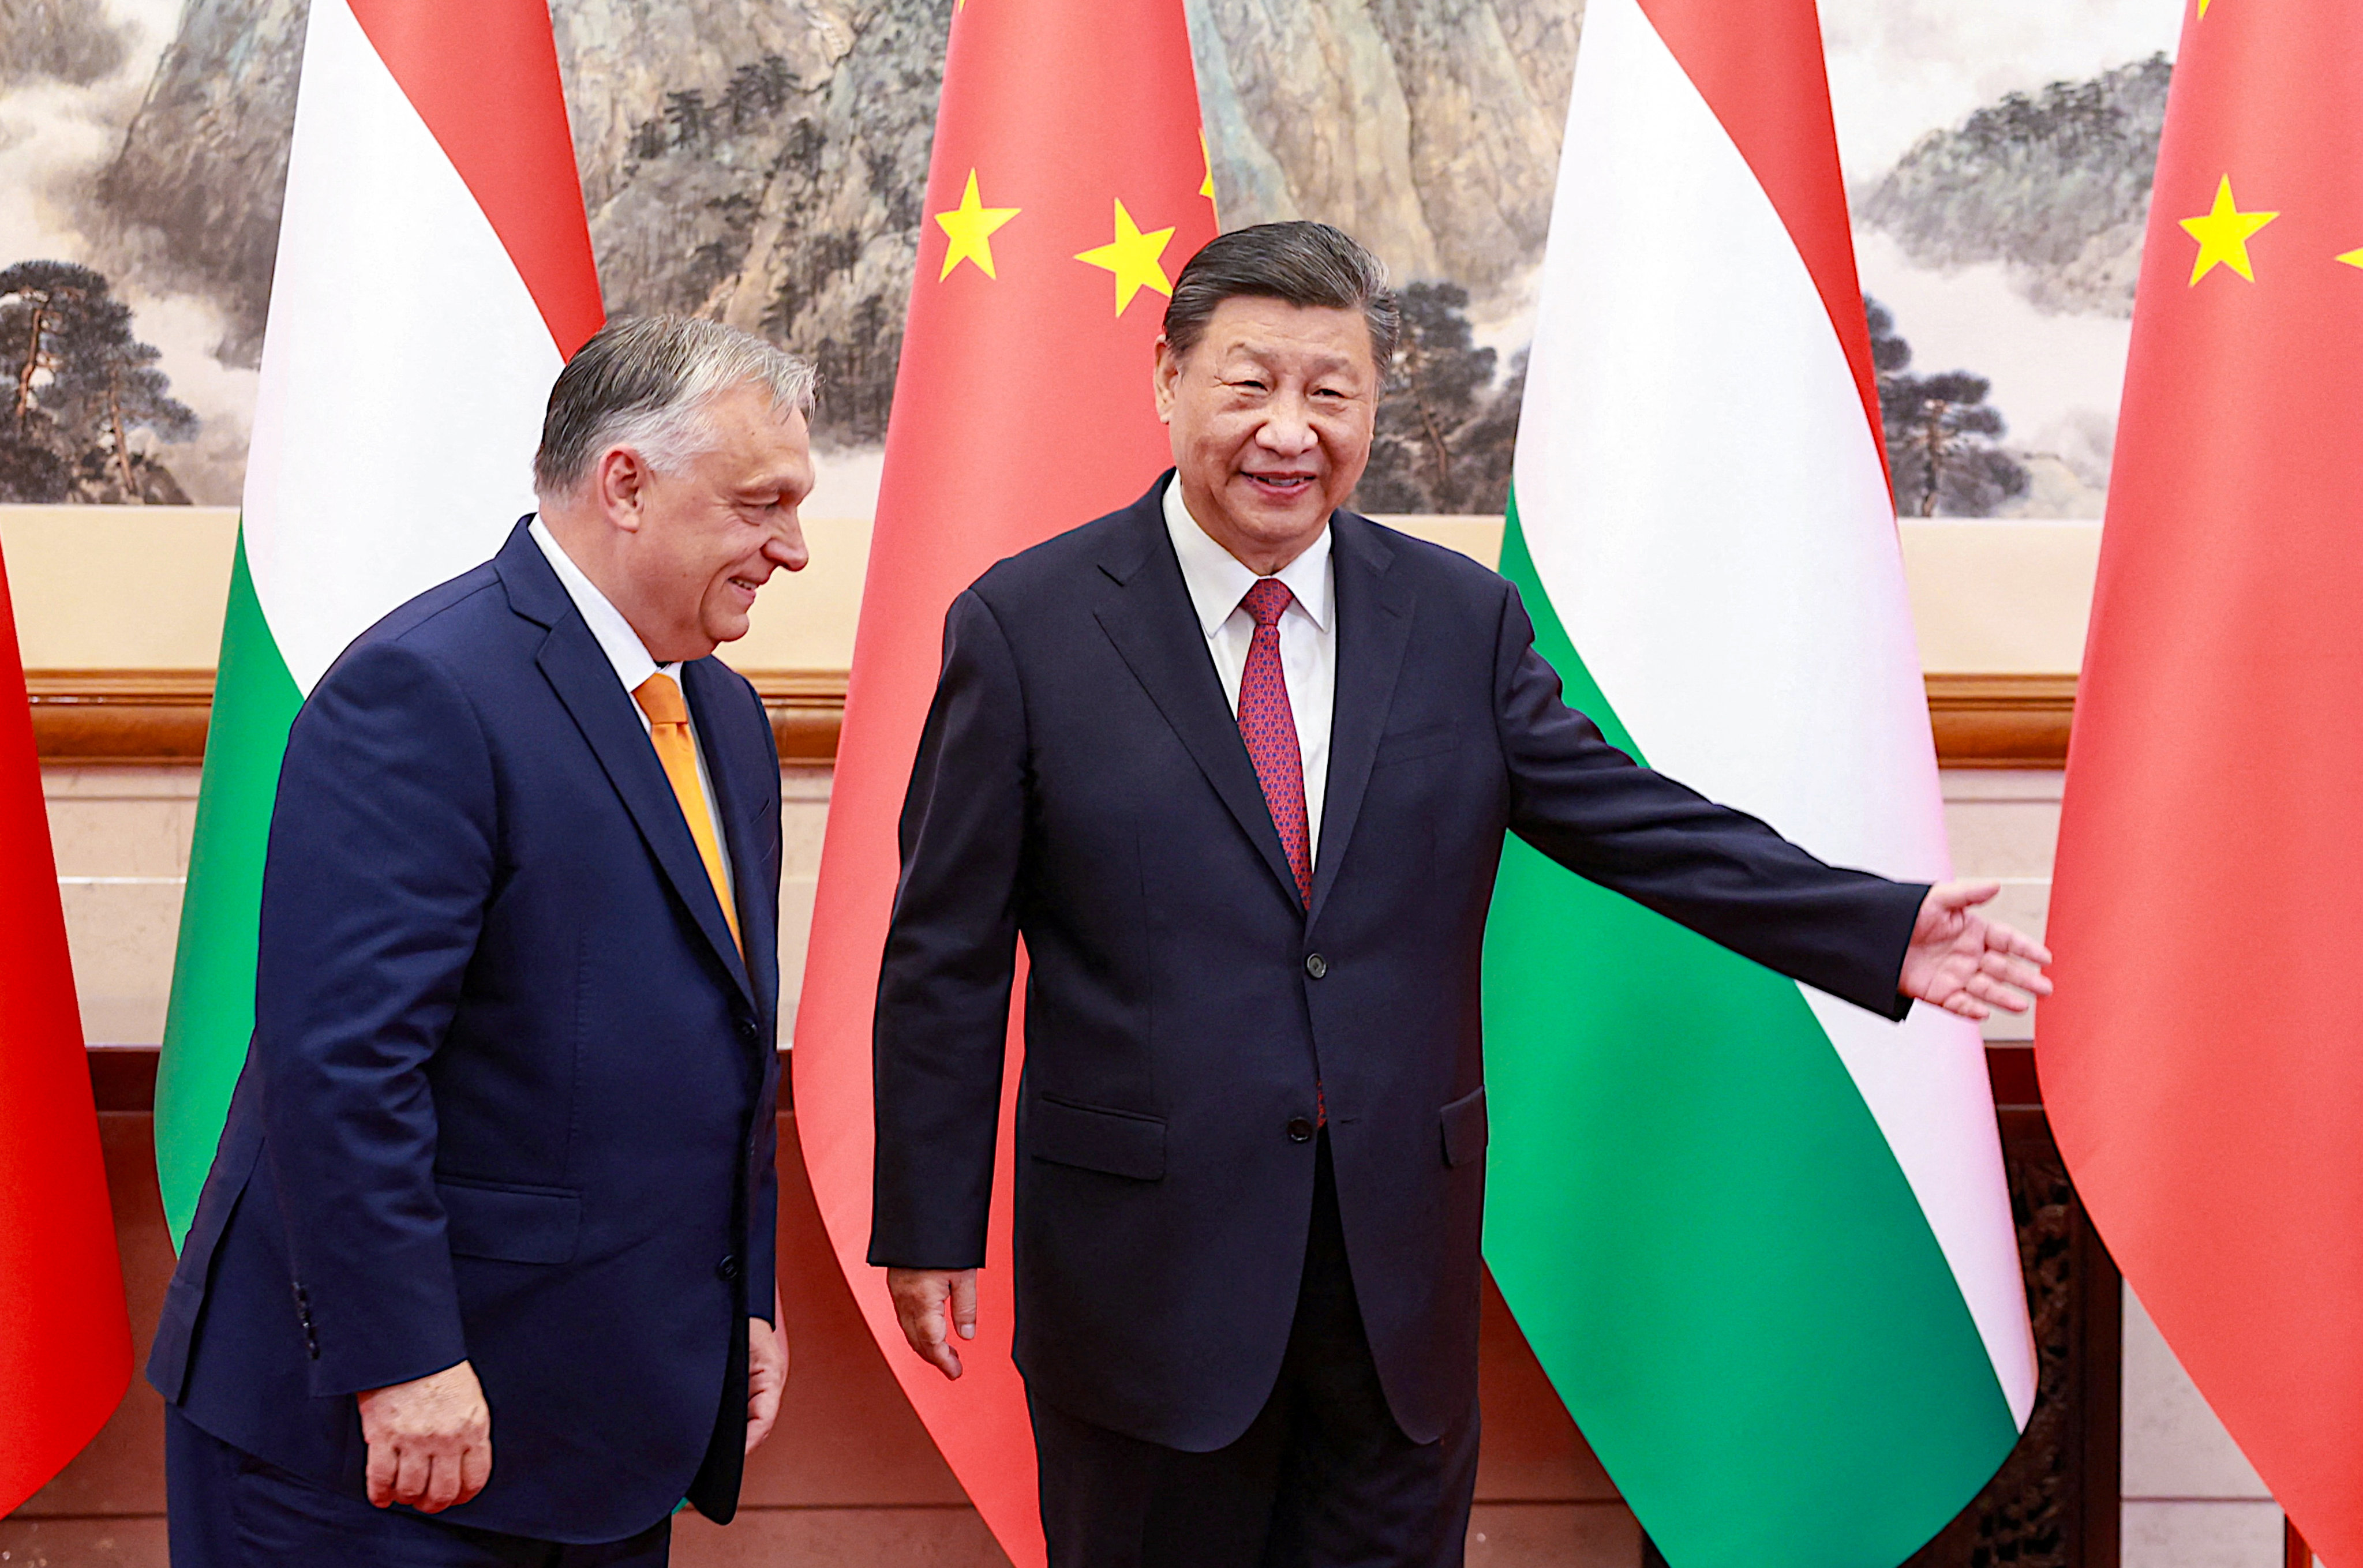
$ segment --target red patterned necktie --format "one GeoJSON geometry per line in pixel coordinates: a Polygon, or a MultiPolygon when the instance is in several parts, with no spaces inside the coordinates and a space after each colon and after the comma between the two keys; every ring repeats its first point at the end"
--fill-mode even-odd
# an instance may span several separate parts
{"type": "Polygon", "coordinates": [[[1278,622],[1293,599],[1288,587],[1275,578],[1261,578],[1248,591],[1240,604],[1255,620],[1255,630],[1240,682],[1237,720],[1303,902],[1309,905],[1312,868],[1301,746],[1281,660],[1278,622]]]}

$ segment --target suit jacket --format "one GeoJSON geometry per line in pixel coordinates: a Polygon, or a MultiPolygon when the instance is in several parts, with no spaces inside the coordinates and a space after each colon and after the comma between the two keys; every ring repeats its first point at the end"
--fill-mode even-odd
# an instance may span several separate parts
{"type": "Polygon", "coordinates": [[[1636,765],[1564,702],[1513,586],[1466,558],[1340,511],[1332,519],[1338,646],[1326,806],[1309,909],[1303,906],[1191,604],[1153,490],[1135,504],[997,565],[956,601],[900,831],[904,858],[875,1014],[875,1264],[956,1269],[982,1262],[1014,941],[1029,955],[1015,1177],[1016,1353],[1033,1396],[1096,1425],[1174,1448],[1207,1452],[1239,1436],[1274,1387],[1295,1304],[1314,1190],[1316,1083],[1326,1099],[1340,1211],[1367,1334],[1395,1419],[1414,1441],[1429,1441],[1470,1409],[1475,1389],[1486,1121],[1479,1000],[1482,936],[1504,832],[1514,832],[1566,866],[1782,973],[1897,1019],[1899,967],[1925,889],[1824,865],[1761,824],[1636,765]]]}
{"type": "Polygon", "coordinates": [[[773,1310],[779,770],[769,722],[750,685],[712,657],[687,663],[682,677],[734,866],[743,963],[682,815],[628,694],[523,523],[495,559],[412,601],[359,638],[323,678],[295,720],[285,754],[264,867],[255,1034],[218,1151],[167,1297],[148,1376],[201,1428],[303,1476],[355,1492],[365,1457],[353,1395],[472,1361],[492,1410],[493,1478],[478,1498],[440,1517],[473,1526],[560,1541],[607,1541],[647,1529],[687,1496],[717,1519],[734,1511],[743,1444],[748,1317],[773,1310]]]}

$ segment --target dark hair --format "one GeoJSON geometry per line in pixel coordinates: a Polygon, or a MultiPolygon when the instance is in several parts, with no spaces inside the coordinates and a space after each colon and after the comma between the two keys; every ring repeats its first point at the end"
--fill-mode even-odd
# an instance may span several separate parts
{"type": "Polygon", "coordinates": [[[616,445],[631,445],[650,466],[665,470],[706,449],[709,436],[701,414],[706,400],[745,383],[767,389],[776,414],[811,413],[817,379],[810,363],[742,330],[701,318],[655,315],[609,321],[563,367],[550,395],[534,469],[537,492],[547,497],[568,494],[582,485],[601,452],[616,445]]]}
{"type": "Polygon", "coordinates": [[[1300,220],[1258,225],[1220,235],[1192,257],[1176,281],[1163,319],[1163,336],[1177,356],[1194,348],[1217,307],[1227,298],[1270,298],[1302,307],[1359,310],[1369,329],[1375,364],[1383,378],[1400,337],[1401,316],[1395,295],[1387,286],[1384,265],[1364,247],[1334,226],[1300,220]]]}

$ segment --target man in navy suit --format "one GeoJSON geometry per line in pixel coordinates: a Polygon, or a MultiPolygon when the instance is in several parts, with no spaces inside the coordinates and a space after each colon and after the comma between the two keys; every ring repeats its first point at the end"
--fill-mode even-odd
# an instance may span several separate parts
{"type": "Polygon", "coordinates": [[[1177,467],[1132,505],[997,565],[957,600],[902,823],[903,868],[881,977],[875,1035],[877,1131],[873,1243],[913,1349],[957,1377],[984,1243],[1014,944],[1022,934],[1030,962],[1015,1173],[1016,1353],[1031,1405],[1053,1565],[1458,1564],[1475,1481],[1480,1242],[1486,1132],[1479,998],[1482,933],[1504,834],[1765,965],[1897,1019],[1917,998],[1973,1017],[2046,989],[2039,946],[1974,913],[1992,885],[1910,886],[1824,865],[1758,823],[1635,765],[1563,701],[1514,588],[1481,566],[1339,509],[1362,472],[1399,319],[1376,260],[1337,230],[1298,222],[1237,231],[1209,244],[1175,281],[1154,376],[1177,467]]]}
{"type": "Polygon", "coordinates": [[[560,373],[534,467],[540,513],[520,522],[494,559],[408,602],[356,640],[312,691],[289,735],[264,869],[255,1036],[168,1298],[148,1372],[166,1399],[172,1553],[181,1568],[354,1564],[660,1564],[683,1497],[719,1521],[734,1513],[744,1456],[769,1433],[787,1367],[774,1283],[779,768],[768,717],[749,684],[710,656],[744,632],[758,587],[806,560],[796,508],[810,488],[810,368],[747,335],[706,322],[653,318],[608,326],[560,373]]]}

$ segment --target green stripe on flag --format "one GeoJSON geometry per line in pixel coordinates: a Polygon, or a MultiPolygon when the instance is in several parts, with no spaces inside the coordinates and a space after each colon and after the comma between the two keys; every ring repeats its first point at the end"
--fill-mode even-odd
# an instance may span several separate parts
{"type": "MultiPolygon", "coordinates": [[[[1484,1253],[1500,1287],[1558,1390],[1628,1502],[1675,1568],[1893,1568],[1972,1498],[2016,1440],[2015,1425],[1973,1320],[1903,1171],[1796,985],[1570,874],[1516,841],[1506,846],[1484,956],[1492,1129],[1484,1253]]],[[[1527,548],[1512,498],[1501,569],[1525,593],[1540,651],[1564,677],[1568,699],[1620,746],[1639,755],[1561,626],[1527,548]]]]}
{"type": "Polygon", "coordinates": [[[264,856],[281,758],[302,697],[282,657],[253,588],[241,534],[234,560],[156,1092],[155,1135],[158,1172],[168,1223],[176,1249],[185,1235],[221,1135],[228,1101],[252,1034],[260,899],[264,856]]]}

